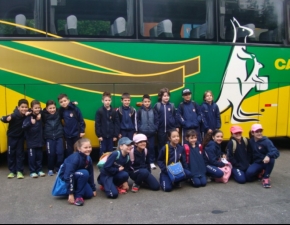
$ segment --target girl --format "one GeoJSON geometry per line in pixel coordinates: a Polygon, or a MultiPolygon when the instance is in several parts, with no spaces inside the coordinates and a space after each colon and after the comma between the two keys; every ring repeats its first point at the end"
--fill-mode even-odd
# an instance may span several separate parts
{"type": "Polygon", "coordinates": [[[66,182],[67,188],[68,198],[68,202],[77,206],[82,206],[84,203],[84,198],[89,199],[97,195],[96,190],[94,179],[94,173],[92,161],[90,155],[92,151],[92,147],[89,139],[83,138],[78,140],[75,144],[76,151],[68,157],[65,160],[62,167],[61,166],[59,177],[66,182]]]}
{"type": "Polygon", "coordinates": [[[34,100],[31,103],[31,115],[27,116],[24,121],[23,124],[22,128],[24,129],[25,133],[26,143],[28,150],[28,157],[30,173],[30,177],[35,178],[39,177],[38,176],[42,177],[46,176],[44,172],[42,172],[43,146],[43,130],[40,111],[41,109],[40,101],[34,100]]]}
{"type": "Polygon", "coordinates": [[[207,133],[204,139],[203,144],[204,148],[203,157],[205,162],[207,173],[214,178],[222,178],[224,174],[224,172],[219,168],[224,168],[227,164],[223,163],[220,159],[227,157],[222,153],[221,148],[221,146],[220,146],[223,140],[223,132],[219,130],[215,130],[211,133],[207,133]]]}
{"type": "Polygon", "coordinates": [[[239,126],[232,126],[230,129],[231,134],[231,138],[227,145],[227,157],[229,161],[232,165],[233,166],[232,170],[232,174],[234,179],[237,183],[242,184],[246,183],[246,172],[250,165],[252,156],[251,148],[249,147],[247,138],[241,136],[243,131],[241,127],[239,126]]]}
{"type": "Polygon", "coordinates": [[[105,164],[101,170],[100,174],[98,178],[98,182],[100,185],[100,189],[105,191],[108,198],[113,198],[113,199],[117,198],[119,193],[124,195],[128,191],[124,188],[123,184],[127,182],[129,178],[128,174],[125,170],[129,168],[129,154],[131,150],[134,143],[133,141],[126,137],[122,137],[118,142],[118,150],[113,152],[108,158],[105,164]]]}
{"type": "Polygon", "coordinates": [[[147,137],[143,134],[138,134],[133,137],[133,140],[135,144],[134,150],[133,148],[130,153],[131,164],[130,168],[129,173],[130,178],[134,181],[132,188],[132,192],[136,193],[137,192],[138,192],[143,181],[147,186],[148,184],[149,189],[156,191],[160,189],[160,186],[158,182],[155,177],[151,174],[151,170],[149,158],[147,155],[147,151],[146,147],[147,143],[147,137]]]}
{"type": "Polygon", "coordinates": [[[253,124],[251,128],[251,138],[249,141],[249,143],[252,149],[253,153],[253,163],[248,169],[246,174],[247,180],[251,181],[255,179],[258,174],[263,170],[264,170],[264,174],[262,176],[262,184],[264,188],[271,188],[270,179],[270,175],[274,167],[275,161],[280,155],[279,151],[277,149],[273,144],[268,138],[263,136],[263,129],[261,124],[253,124]]]}
{"type": "Polygon", "coordinates": [[[197,188],[206,186],[207,182],[206,173],[206,168],[200,147],[199,143],[197,141],[197,134],[195,130],[188,130],[186,134],[186,142],[184,145],[186,152],[188,147],[189,148],[188,161],[187,160],[188,166],[190,171],[193,176],[192,180],[193,184],[193,186],[197,188]]]}
{"type": "Polygon", "coordinates": [[[203,134],[205,134],[209,132],[211,133],[212,132],[215,130],[220,129],[221,125],[221,121],[219,108],[217,104],[213,101],[213,96],[212,91],[209,90],[205,92],[203,97],[204,101],[201,107],[202,119],[202,130],[203,134]]]}
{"type": "Polygon", "coordinates": [[[159,120],[157,133],[158,135],[158,149],[160,150],[168,141],[167,135],[167,131],[174,129],[178,130],[179,132],[179,125],[177,120],[176,119],[176,112],[174,104],[169,102],[170,98],[170,92],[168,88],[161,88],[158,94],[158,101],[155,105],[154,108],[156,111],[158,115],[158,122],[159,120]]]}
{"type": "Polygon", "coordinates": [[[56,103],[52,100],[48,100],[46,104],[46,108],[43,110],[42,114],[42,118],[44,126],[44,138],[46,142],[47,147],[48,161],[48,174],[49,176],[53,176],[54,172],[59,170],[60,166],[63,162],[64,158],[63,135],[63,128],[58,110],[56,107],[56,103]]]}
{"type": "MultiPolygon", "coordinates": [[[[183,167],[186,176],[185,180],[193,178],[191,173],[188,169],[188,166],[185,159],[185,155],[184,148],[180,145],[179,144],[180,138],[179,133],[178,131],[174,129],[167,132],[167,135],[169,140],[169,144],[168,148],[169,152],[168,155],[169,155],[167,164],[166,166],[166,146],[163,147],[160,151],[158,158],[158,164],[160,168],[161,171],[160,176],[160,181],[161,187],[163,191],[168,192],[172,191],[173,187],[173,185],[169,177],[167,169],[167,165],[169,165],[176,162],[180,161],[183,167]]],[[[181,187],[180,183],[174,183],[175,186],[180,187],[181,187]]]]}

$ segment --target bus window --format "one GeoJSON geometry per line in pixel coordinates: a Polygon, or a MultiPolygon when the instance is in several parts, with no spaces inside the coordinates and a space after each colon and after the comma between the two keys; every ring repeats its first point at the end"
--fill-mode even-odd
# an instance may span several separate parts
{"type": "Polygon", "coordinates": [[[225,41],[234,42],[242,42],[271,43],[273,44],[282,43],[283,39],[285,35],[284,28],[285,20],[284,22],[283,10],[284,0],[239,0],[235,1],[229,0],[219,0],[220,8],[220,38],[225,41]]]}
{"type": "Polygon", "coordinates": [[[9,37],[31,37],[38,36],[42,37],[46,36],[45,27],[45,14],[44,16],[45,8],[45,1],[39,0],[0,0],[0,36],[9,37]]]}
{"type": "Polygon", "coordinates": [[[175,0],[140,0],[140,33],[143,38],[170,39],[186,39],[209,40],[213,40],[215,37],[215,0],[175,0]]]}
{"type": "Polygon", "coordinates": [[[135,1],[131,0],[63,0],[53,1],[51,0],[50,9],[50,21],[53,23],[48,27],[58,35],[62,37],[107,37],[134,36],[134,7],[135,1]]]}

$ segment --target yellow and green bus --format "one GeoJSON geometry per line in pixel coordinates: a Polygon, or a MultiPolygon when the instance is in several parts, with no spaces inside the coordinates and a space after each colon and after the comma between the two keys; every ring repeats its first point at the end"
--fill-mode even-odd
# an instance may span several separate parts
{"type": "MultiPolygon", "coordinates": [[[[29,100],[36,99],[44,104],[48,99],[56,100],[59,93],[65,93],[72,99],[77,101],[87,123],[86,136],[91,139],[95,147],[99,145],[94,129],[95,112],[101,105],[102,92],[107,91],[113,93],[113,108],[120,105],[120,97],[123,92],[129,92],[132,97],[132,105],[136,106],[143,94],[151,94],[154,104],[157,100],[157,94],[160,88],[167,87],[171,90],[171,101],[177,105],[182,101],[180,89],[191,88],[196,103],[202,103],[203,92],[211,89],[221,112],[222,126],[226,139],[230,137],[229,129],[232,124],[239,124],[246,132],[253,123],[261,123],[265,129],[264,134],[270,137],[290,137],[290,0],[0,0],[0,115],[7,115],[13,111],[19,99],[24,98],[29,100]]],[[[7,150],[6,124],[0,123],[0,153],[7,150]]]]}

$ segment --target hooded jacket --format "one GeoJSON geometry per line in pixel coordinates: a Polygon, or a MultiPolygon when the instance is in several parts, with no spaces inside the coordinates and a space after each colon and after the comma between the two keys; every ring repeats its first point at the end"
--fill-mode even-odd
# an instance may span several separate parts
{"type": "Polygon", "coordinates": [[[60,117],[58,108],[54,114],[50,114],[46,109],[44,109],[41,114],[43,123],[44,125],[44,139],[49,139],[53,140],[58,139],[63,137],[63,128],[60,117]]]}
{"type": "Polygon", "coordinates": [[[155,134],[158,130],[158,114],[150,105],[148,109],[142,105],[140,109],[138,110],[137,115],[137,122],[138,132],[150,136],[155,134]]]}
{"type": "Polygon", "coordinates": [[[136,110],[130,106],[131,107],[126,107],[122,106],[119,108],[117,110],[120,122],[120,130],[133,131],[131,130],[137,131],[137,121],[136,110]],[[120,110],[121,107],[121,111],[120,110]]]}
{"type": "Polygon", "coordinates": [[[182,127],[186,129],[195,129],[199,128],[199,125],[201,121],[200,110],[200,108],[195,102],[191,101],[183,101],[179,106],[177,112],[177,117],[182,127]]]}
{"type": "Polygon", "coordinates": [[[201,112],[203,120],[202,119],[203,125],[203,132],[207,132],[209,129],[213,130],[220,129],[221,125],[220,111],[216,103],[212,102],[212,104],[208,104],[207,102],[204,102],[201,107],[201,112]]]}
{"type": "Polygon", "coordinates": [[[266,137],[262,137],[260,140],[256,141],[252,137],[249,141],[251,147],[253,152],[253,162],[257,163],[261,163],[266,156],[267,156],[270,158],[272,158],[277,159],[280,155],[279,151],[277,149],[273,144],[271,140],[270,140],[266,137]]]}
{"type": "Polygon", "coordinates": [[[205,146],[203,153],[204,161],[206,165],[209,165],[222,168],[223,167],[226,165],[222,162],[220,160],[222,156],[223,155],[221,150],[221,146],[212,140],[205,146]]]}
{"type": "Polygon", "coordinates": [[[176,111],[173,104],[169,102],[168,102],[165,104],[159,102],[155,104],[154,109],[156,110],[158,117],[158,130],[161,131],[165,132],[172,129],[180,127],[179,126],[178,121],[176,118],[176,111]],[[158,104],[160,104],[160,107],[158,107],[158,104]]]}
{"type": "Polygon", "coordinates": [[[26,117],[20,113],[20,112],[17,107],[16,108],[12,114],[10,115],[4,116],[1,119],[1,121],[5,123],[9,123],[7,134],[8,137],[12,137],[19,138],[24,137],[24,130],[22,129],[23,123],[26,117]],[[10,116],[11,116],[11,120],[9,121],[7,121],[7,118],[10,116]]]}

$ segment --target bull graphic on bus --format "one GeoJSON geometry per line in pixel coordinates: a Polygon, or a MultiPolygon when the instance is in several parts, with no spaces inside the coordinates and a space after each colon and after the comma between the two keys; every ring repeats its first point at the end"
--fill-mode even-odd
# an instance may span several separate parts
{"type": "MultiPolygon", "coordinates": [[[[232,50],[228,64],[225,71],[221,87],[221,92],[219,97],[217,103],[221,112],[225,112],[228,108],[232,107],[231,119],[231,123],[234,124],[245,122],[255,121],[259,121],[256,116],[261,115],[257,112],[247,112],[243,111],[242,106],[243,101],[251,90],[256,87],[256,91],[264,91],[268,89],[268,76],[259,76],[259,70],[264,67],[262,63],[259,62],[255,54],[248,52],[246,45],[235,45],[232,50]],[[246,66],[247,60],[252,60],[253,66],[254,64],[253,70],[249,73],[246,66]]],[[[233,43],[236,43],[237,39],[237,34],[244,33],[243,38],[244,43],[247,43],[247,39],[249,36],[253,36],[254,32],[249,26],[241,26],[237,20],[234,17],[231,21],[234,31],[234,36],[233,43]]]]}

